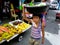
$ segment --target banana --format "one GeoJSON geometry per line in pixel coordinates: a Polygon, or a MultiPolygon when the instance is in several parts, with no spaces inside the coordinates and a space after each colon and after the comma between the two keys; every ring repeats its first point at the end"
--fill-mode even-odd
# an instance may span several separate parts
{"type": "Polygon", "coordinates": [[[15,34],[11,31],[8,33],[13,36],[15,34]]]}
{"type": "Polygon", "coordinates": [[[10,39],[12,36],[13,35],[10,35],[4,38],[7,40],[10,39]]]}
{"type": "Polygon", "coordinates": [[[0,37],[0,41],[2,41],[2,37],[0,37]]]}
{"type": "Polygon", "coordinates": [[[9,30],[15,33],[18,31],[12,28],[9,30]]]}
{"type": "Polygon", "coordinates": [[[22,30],[20,30],[19,29],[18,34],[22,33],[22,30]]]}
{"type": "Polygon", "coordinates": [[[9,34],[10,33],[5,33],[7,32],[3,33],[2,37],[5,39],[5,36],[6,38],[9,34]]]}
{"type": "Polygon", "coordinates": [[[10,24],[6,23],[7,24],[3,24],[4,27],[12,26],[10,24]]]}

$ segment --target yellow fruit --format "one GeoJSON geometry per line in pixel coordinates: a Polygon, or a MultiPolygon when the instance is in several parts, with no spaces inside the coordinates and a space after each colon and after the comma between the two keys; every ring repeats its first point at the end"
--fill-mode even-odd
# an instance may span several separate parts
{"type": "Polygon", "coordinates": [[[15,33],[18,31],[12,28],[10,30],[15,33]]]}
{"type": "Polygon", "coordinates": [[[19,30],[18,32],[19,34],[22,33],[22,30],[19,30]]]}
{"type": "Polygon", "coordinates": [[[4,34],[3,32],[2,38],[7,40],[8,39],[14,35],[14,34],[10,32],[10,33],[5,32],[4,34]]]}
{"type": "Polygon", "coordinates": [[[14,35],[14,34],[11,30],[9,33],[10,35],[14,35]]]}
{"type": "Polygon", "coordinates": [[[4,33],[3,33],[2,37],[5,39],[9,34],[10,36],[10,34],[6,32],[4,33]]]}
{"type": "Polygon", "coordinates": [[[10,39],[12,36],[13,35],[7,35],[9,36],[5,37],[6,40],[10,39]]]}
{"type": "Polygon", "coordinates": [[[2,41],[2,37],[0,37],[0,41],[2,41]]]}
{"type": "Polygon", "coordinates": [[[20,26],[18,27],[22,30],[26,29],[24,27],[20,26]]]}
{"type": "Polygon", "coordinates": [[[26,28],[30,26],[30,25],[24,22],[23,24],[25,27],[26,28]]]}
{"type": "Polygon", "coordinates": [[[20,30],[25,31],[23,30],[27,29],[30,25],[24,22],[20,24],[18,24],[17,29],[20,30]]]}
{"type": "Polygon", "coordinates": [[[2,26],[6,27],[11,26],[11,25],[7,23],[2,26]]]}

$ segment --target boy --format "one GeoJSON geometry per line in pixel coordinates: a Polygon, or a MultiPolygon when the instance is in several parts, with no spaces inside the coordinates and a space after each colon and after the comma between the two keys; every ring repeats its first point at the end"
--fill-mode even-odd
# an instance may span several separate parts
{"type": "Polygon", "coordinates": [[[41,33],[42,30],[42,45],[44,42],[44,22],[41,23],[41,16],[38,14],[35,15],[34,13],[32,19],[23,18],[26,20],[32,23],[32,25],[31,36],[29,40],[29,42],[30,44],[28,45],[40,45],[41,33]]]}

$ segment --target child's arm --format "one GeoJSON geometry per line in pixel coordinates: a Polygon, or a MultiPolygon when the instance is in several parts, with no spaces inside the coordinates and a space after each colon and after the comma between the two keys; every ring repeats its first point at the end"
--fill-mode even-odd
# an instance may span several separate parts
{"type": "MultiPolygon", "coordinates": [[[[28,21],[28,23],[31,23],[30,19],[27,18],[25,14],[25,8],[23,6],[23,11],[22,16],[23,16],[22,20],[28,21]]],[[[27,13],[28,13],[28,12],[27,11],[27,13]]]]}
{"type": "Polygon", "coordinates": [[[29,19],[26,17],[24,17],[23,20],[25,20],[29,22],[30,23],[31,23],[30,19],[29,19]]]}
{"type": "Polygon", "coordinates": [[[23,17],[23,20],[28,21],[28,23],[32,23],[32,19],[26,18],[28,17],[23,17]]]}
{"type": "Polygon", "coordinates": [[[44,23],[42,21],[42,44],[44,44],[44,23]]]}

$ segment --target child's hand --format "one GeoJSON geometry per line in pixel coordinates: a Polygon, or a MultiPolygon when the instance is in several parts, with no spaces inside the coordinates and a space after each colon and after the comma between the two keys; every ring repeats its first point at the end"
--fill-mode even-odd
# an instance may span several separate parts
{"type": "Polygon", "coordinates": [[[44,44],[44,38],[42,38],[42,44],[44,44]]]}
{"type": "Polygon", "coordinates": [[[44,44],[44,30],[42,28],[42,44],[44,44]]]}
{"type": "Polygon", "coordinates": [[[45,27],[45,23],[43,22],[42,21],[42,26],[45,27]]]}

